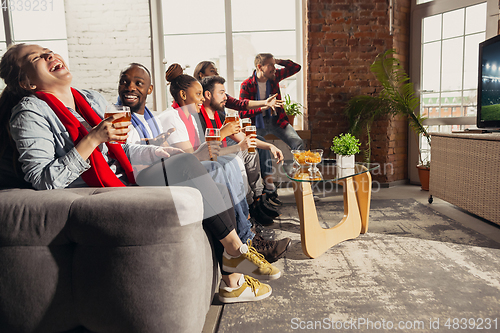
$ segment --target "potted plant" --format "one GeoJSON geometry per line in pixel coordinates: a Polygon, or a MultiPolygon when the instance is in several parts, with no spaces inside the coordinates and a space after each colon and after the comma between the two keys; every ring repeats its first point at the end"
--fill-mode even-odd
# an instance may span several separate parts
{"type": "Polygon", "coordinates": [[[340,169],[342,174],[350,174],[354,173],[355,161],[354,155],[360,152],[359,148],[360,144],[359,140],[354,136],[349,133],[345,134],[341,134],[333,138],[332,143],[331,149],[336,155],[336,164],[340,169]]]}
{"type": "MultiPolygon", "coordinates": [[[[423,124],[424,118],[414,112],[419,109],[419,100],[415,95],[413,84],[398,60],[393,56],[396,50],[392,49],[377,56],[370,68],[382,86],[382,90],[378,96],[356,96],[349,101],[345,111],[349,119],[350,125],[349,132],[358,135],[365,129],[368,138],[367,147],[365,151],[365,156],[366,162],[370,162],[371,150],[371,141],[370,134],[371,126],[374,120],[384,115],[394,116],[395,115],[400,115],[407,119],[418,143],[418,139],[419,135],[423,135],[430,145],[431,138],[423,124]]],[[[430,167],[430,163],[424,163],[420,149],[419,150],[419,163],[417,167],[419,170],[419,178],[421,175],[425,178],[420,178],[422,189],[428,190],[428,179],[430,167]]]]}
{"type": "Polygon", "coordinates": [[[302,104],[297,102],[293,102],[290,97],[291,96],[287,94],[284,99],[284,102],[283,107],[286,114],[288,118],[289,122],[292,126],[293,127],[295,117],[302,114],[303,105],[302,104]]]}

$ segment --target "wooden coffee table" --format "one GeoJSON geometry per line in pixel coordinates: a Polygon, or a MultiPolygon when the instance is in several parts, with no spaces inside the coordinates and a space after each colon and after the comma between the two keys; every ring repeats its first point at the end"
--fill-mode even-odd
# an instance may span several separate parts
{"type": "Polygon", "coordinates": [[[286,160],[283,165],[283,169],[287,176],[293,183],[295,197],[300,220],[301,242],[304,254],[311,258],[316,258],[333,246],[345,240],[356,238],[361,233],[366,233],[368,229],[371,194],[371,176],[369,171],[377,169],[380,165],[356,163],[354,170],[342,170],[333,164],[322,164],[318,165],[319,172],[310,172],[307,167],[302,168],[290,160],[286,160]],[[320,226],[319,222],[311,184],[318,182],[332,182],[343,186],[344,216],[338,224],[331,228],[325,229],[320,226]]]}

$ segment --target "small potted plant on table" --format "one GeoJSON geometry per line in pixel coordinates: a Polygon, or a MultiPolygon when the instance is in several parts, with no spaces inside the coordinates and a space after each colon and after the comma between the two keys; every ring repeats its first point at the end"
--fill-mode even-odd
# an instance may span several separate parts
{"type": "Polygon", "coordinates": [[[303,104],[297,102],[293,102],[290,97],[291,96],[287,94],[284,99],[284,102],[283,107],[288,118],[290,125],[294,126],[294,120],[296,116],[302,115],[303,104]]]}
{"type": "Polygon", "coordinates": [[[342,176],[345,175],[354,173],[355,161],[354,155],[360,152],[360,143],[358,139],[349,133],[345,134],[342,134],[334,138],[332,142],[333,144],[330,149],[336,154],[336,165],[340,168],[342,176]]]}

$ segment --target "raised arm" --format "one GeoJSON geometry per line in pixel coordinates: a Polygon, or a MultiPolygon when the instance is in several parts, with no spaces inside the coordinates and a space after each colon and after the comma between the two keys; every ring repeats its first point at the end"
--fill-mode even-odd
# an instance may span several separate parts
{"type": "Polygon", "coordinates": [[[276,64],[280,64],[278,65],[285,67],[280,69],[276,70],[276,81],[280,81],[293,75],[297,73],[301,70],[301,66],[298,64],[290,60],[276,59],[275,60],[276,64]]]}
{"type": "MultiPolygon", "coordinates": [[[[246,99],[250,100],[254,100],[255,98],[255,92],[253,92],[254,89],[250,82],[249,78],[241,84],[240,91],[240,99],[242,100],[246,99]]],[[[255,109],[250,109],[240,110],[239,115],[240,113],[240,117],[245,118],[249,118],[254,117],[258,114],[263,112],[264,110],[261,108],[257,108],[255,109]]]]}
{"type": "Polygon", "coordinates": [[[265,100],[256,100],[242,99],[238,100],[226,94],[227,97],[226,106],[228,108],[239,111],[243,111],[255,109],[261,109],[260,112],[261,112],[269,108],[279,107],[283,105],[283,100],[277,100],[277,93],[271,96],[265,100]]]}

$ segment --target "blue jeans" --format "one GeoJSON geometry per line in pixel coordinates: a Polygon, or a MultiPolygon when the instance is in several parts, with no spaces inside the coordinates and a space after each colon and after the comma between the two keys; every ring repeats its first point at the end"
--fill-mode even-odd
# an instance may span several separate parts
{"type": "MultiPolygon", "coordinates": [[[[272,155],[270,151],[265,149],[257,149],[257,152],[259,156],[260,170],[262,179],[263,179],[267,176],[273,174],[273,168],[272,155]]],[[[237,144],[235,141],[230,138],[227,138],[227,145],[230,146],[237,144]]],[[[264,142],[267,142],[263,136],[257,135],[257,139],[264,142]]]]}
{"type": "MultiPolygon", "coordinates": [[[[259,155],[260,166],[262,178],[264,178],[269,175],[273,175],[272,162],[272,156],[270,151],[265,149],[257,149],[257,151],[259,155]]],[[[264,138],[263,136],[257,135],[257,139],[263,141],[263,142],[267,142],[264,138]]]]}
{"type": "Polygon", "coordinates": [[[264,136],[268,134],[273,134],[284,142],[293,150],[297,150],[304,149],[304,142],[289,123],[284,129],[277,125],[277,116],[268,116],[263,118],[264,120],[265,128],[257,128],[257,135],[264,136]]]}
{"type": "Polygon", "coordinates": [[[226,184],[234,204],[233,206],[236,215],[237,231],[239,237],[243,243],[246,243],[248,239],[252,240],[255,235],[251,232],[251,223],[248,219],[249,209],[246,199],[246,195],[241,174],[238,163],[235,159],[228,156],[219,156],[218,162],[212,161],[202,161],[201,163],[206,169],[216,183],[226,184]]]}

